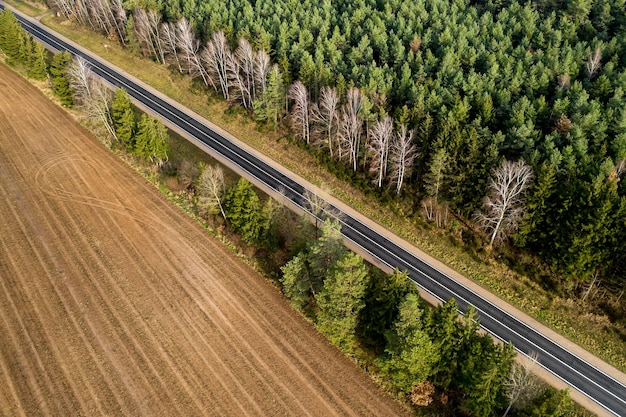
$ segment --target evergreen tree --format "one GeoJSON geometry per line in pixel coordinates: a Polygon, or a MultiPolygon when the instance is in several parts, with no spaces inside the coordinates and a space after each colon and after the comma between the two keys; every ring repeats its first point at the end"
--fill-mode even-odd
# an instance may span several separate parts
{"type": "Polygon", "coordinates": [[[341,228],[339,222],[333,219],[326,219],[321,230],[321,235],[318,240],[314,242],[309,251],[309,262],[312,284],[312,293],[315,295],[320,291],[327,273],[333,267],[335,263],[347,253],[347,249],[345,248],[341,234],[341,228]]]}
{"type": "Polygon", "coordinates": [[[328,272],[322,291],[315,296],[319,310],[317,318],[317,324],[320,331],[328,336],[331,342],[345,351],[352,351],[356,342],[356,328],[358,320],[358,314],[365,304],[363,299],[368,283],[368,270],[361,257],[349,251],[336,262],[328,272]]]}
{"type": "Polygon", "coordinates": [[[359,330],[361,338],[376,347],[384,348],[386,332],[391,329],[398,315],[399,307],[402,302],[409,293],[417,293],[416,285],[410,280],[406,271],[400,271],[396,269],[393,273],[387,274],[377,269],[373,269],[371,273],[369,284],[365,295],[366,305],[359,317],[359,330]]]}
{"type": "Polygon", "coordinates": [[[40,42],[35,42],[34,47],[32,58],[32,64],[29,71],[29,77],[41,81],[46,79],[47,75],[47,61],[48,51],[40,42]]]}
{"type": "Polygon", "coordinates": [[[302,311],[311,299],[311,284],[306,257],[306,253],[300,253],[285,265],[281,269],[283,275],[280,280],[283,285],[283,291],[285,295],[298,310],[302,311]]]}
{"type": "Polygon", "coordinates": [[[254,111],[256,119],[262,122],[266,123],[275,128],[277,127],[279,121],[285,113],[286,99],[286,89],[282,75],[277,65],[274,65],[270,71],[268,77],[267,86],[265,89],[254,102],[254,111]]]}
{"type": "Polygon", "coordinates": [[[407,394],[411,392],[413,387],[424,381],[432,374],[434,366],[439,360],[439,354],[436,344],[431,341],[430,337],[424,328],[423,318],[424,312],[419,296],[414,293],[409,293],[400,306],[398,319],[393,330],[389,331],[387,335],[387,357],[381,360],[381,370],[390,377],[396,386],[407,394]]]}
{"type": "Polygon", "coordinates": [[[71,107],[73,104],[73,94],[70,85],[69,76],[68,78],[67,70],[72,60],[71,54],[66,51],[62,52],[57,52],[54,56],[50,66],[51,84],[53,92],[59,97],[62,105],[66,107],[71,107]]]}
{"type": "Polygon", "coordinates": [[[465,351],[468,356],[462,360],[461,367],[466,368],[469,363],[476,364],[468,369],[464,368],[461,387],[465,393],[463,408],[469,411],[472,416],[485,417],[493,416],[496,412],[505,408],[507,404],[506,395],[504,389],[504,383],[509,376],[515,354],[513,347],[509,344],[494,343],[489,335],[475,335],[472,339],[470,348],[465,351]],[[472,349],[476,345],[479,349],[472,349]]]}
{"type": "Polygon", "coordinates": [[[156,119],[144,113],[138,123],[135,147],[134,151],[137,156],[148,160],[153,164],[160,167],[166,162],[168,158],[167,154],[168,150],[168,130],[160,119],[156,119]]]}
{"type": "Polygon", "coordinates": [[[127,151],[131,152],[134,150],[134,146],[136,127],[136,115],[129,96],[125,89],[119,87],[115,92],[111,109],[111,115],[113,122],[117,139],[123,144],[127,151]]]}
{"type": "Polygon", "coordinates": [[[251,183],[244,178],[240,178],[240,180],[232,187],[228,191],[224,199],[224,208],[227,220],[228,220],[233,231],[240,234],[244,242],[250,245],[257,246],[262,243],[263,221],[262,211],[260,201],[251,183]]]}
{"type": "Polygon", "coordinates": [[[27,35],[22,28],[13,12],[6,8],[0,21],[0,48],[7,57],[7,63],[10,65],[24,64],[23,58],[24,46],[24,41],[27,35]]]}

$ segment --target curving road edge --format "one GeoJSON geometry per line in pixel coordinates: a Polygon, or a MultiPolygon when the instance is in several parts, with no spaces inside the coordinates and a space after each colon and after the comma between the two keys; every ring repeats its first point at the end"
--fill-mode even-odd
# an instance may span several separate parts
{"type": "MultiPolygon", "coordinates": [[[[581,349],[563,347],[569,343],[558,344],[549,337],[550,331],[539,332],[540,325],[524,315],[524,321],[508,312],[516,310],[507,305],[507,311],[500,307],[507,304],[501,302],[495,303],[477,292],[475,286],[442,272],[441,268],[418,257],[414,248],[381,227],[370,227],[362,216],[329,197],[331,211],[341,213],[342,232],[349,246],[366,255],[368,259],[387,269],[397,268],[408,271],[410,277],[429,298],[440,301],[456,298],[461,314],[471,305],[475,307],[480,320],[481,328],[499,340],[513,343],[518,352],[523,354],[538,353],[541,367],[589,400],[582,402],[599,415],[626,417],[626,379],[622,373],[596,359],[592,362],[603,366],[594,366],[575,352],[581,349]]],[[[136,79],[47,28],[34,19],[25,16],[11,8],[24,28],[51,50],[66,50],[85,59],[90,63],[92,72],[113,86],[124,87],[139,106],[151,113],[160,117],[173,129],[190,139],[223,163],[251,180],[260,188],[272,195],[278,195],[294,209],[306,212],[304,194],[306,189],[319,194],[318,190],[296,175],[271,163],[265,158],[206,121],[196,114],[153,90],[136,79]]],[[[6,6],[0,2],[0,10],[6,6]]]]}

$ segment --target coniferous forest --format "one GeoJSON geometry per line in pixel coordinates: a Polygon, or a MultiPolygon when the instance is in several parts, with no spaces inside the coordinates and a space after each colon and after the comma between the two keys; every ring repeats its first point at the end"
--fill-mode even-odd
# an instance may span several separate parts
{"type": "MultiPolygon", "coordinates": [[[[531,1],[525,4],[508,1],[261,1],[53,0],[53,4],[65,16],[102,33],[130,49],[195,79],[196,84],[247,110],[258,121],[276,129],[289,128],[291,136],[337,174],[385,201],[402,201],[435,227],[447,228],[455,218],[474,227],[487,248],[534,255],[548,266],[557,284],[551,290],[584,300],[595,285],[621,299],[626,285],[626,194],[621,181],[626,169],[626,0],[531,1]]],[[[342,249],[338,227],[328,221],[312,241],[303,244],[282,270],[282,289],[295,307],[313,319],[321,331],[348,353],[359,343],[373,347],[380,372],[417,405],[442,393],[451,393],[448,409],[468,415],[495,415],[513,407],[508,385],[513,374],[512,349],[476,334],[477,326],[470,316],[458,322],[453,300],[433,310],[423,308],[401,271],[385,277],[365,266],[361,258],[342,249]]],[[[242,180],[226,192],[222,174],[204,165],[197,186],[198,196],[212,201],[245,243],[261,248],[278,239],[271,233],[271,199],[263,208],[250,184],[242,180]]],[[[165,136],[164,126],[146,116],[138,121],[124,92],[118,91],[110,100],[111,116],[105,121],[124,148],[161,167],[167,160],[167,149],[149,138],[165,136]]],[[[9,62],[25,61],[30,77],[41,78],[41,48],[28,39],[12,38],[6,30],[0,44],[9,62]]],[[[71,58],[57,53],[49,68],[52,86],[66,104],[85,102],[70,81],[62,79],[71,58]],[[62,92],[73,88],[74,97],[62,92]]],[[[513,409],[515,415],[558,415],[565,393],[547,392],[513,409]]],[[[17,24],[8,14],[0,22],[6,29],[17,24]]],[[[445,407],[449,398],[437,400],[445,407]]]]}
{"type": "Polygon", "coordinates": [[[626,260],[626,202],[620,180],[626,169],[626,1],[620,0],[535,1],[522,4],[515,1],[274,1],[172,1],[142,0],[89,2],[99,6],[81,7],[82,2],[54,1],[64,13],[177,70],[190,74],[224,97],[253,111],[258,119],[272,125],[289,121],[294,135],[328,161],[339,161],[337,172],[376,189],[385,198],[409,199],[431,221],[443,226],[451,213],[475,222],[491,245],[507,244],[539,255],[563,280],[565,290],[582,297],[592,283],[599,283],[617,293],[623,291],[626,260]]]}

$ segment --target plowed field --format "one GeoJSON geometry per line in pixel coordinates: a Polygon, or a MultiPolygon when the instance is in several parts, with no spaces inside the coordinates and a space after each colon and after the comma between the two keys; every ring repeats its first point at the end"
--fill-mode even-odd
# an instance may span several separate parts
{"type": "Polygon", "coordinates": [[[0,414],[7,416],[285,416],[405,415],[403,408],[373,384],[369,378],[315,332],[312,326],[292,311],[279,292],[197,225],[29,84],[0,65],[0,414]]]}

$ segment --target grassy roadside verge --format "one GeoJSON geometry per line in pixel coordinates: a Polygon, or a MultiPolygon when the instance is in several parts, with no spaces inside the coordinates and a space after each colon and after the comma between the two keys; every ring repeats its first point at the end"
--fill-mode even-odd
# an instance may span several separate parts
{"type": "Polygon", "coordinates": [[[494,293],[580,345],[586,349],[622,370],[626,370],[626,346],[618,334],[607,330],[611,325],[607,318],[601,316],[586,314],[576,301],[553,298],[528,279],[508,270],[502,265],[488,259],[475,258],[462,250],[444,235],[421,224],[416,220],[409,220],[397,214],[402,210],[384,206],[345,184],[340,182],[320,168],[318,162],[305,151],[290,145],[277,134],[273,132],[260,133],[248,118],[240,114],[227,112],[227,105],[217,99],[208,103],[205,95],[192,93],[191,84],[188,80],[172,74],[164,68],[131,55],[103,38],[55,18],[49,17],[43,21],[56,30],[96,53],[192,109],[291,170],[318,185],[324,184],[330,193],[455,269],[494,293]]]}

